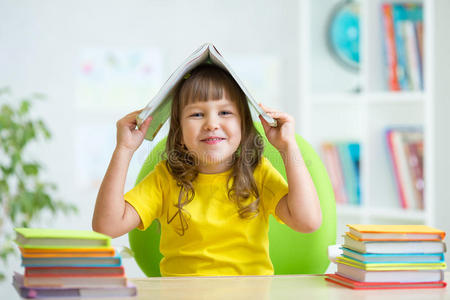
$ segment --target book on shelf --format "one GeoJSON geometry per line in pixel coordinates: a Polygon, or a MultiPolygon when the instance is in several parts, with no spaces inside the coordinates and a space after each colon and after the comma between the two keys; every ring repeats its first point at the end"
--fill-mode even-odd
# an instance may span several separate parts
{"type": "Polygon", "coordinates": [[[48,287],[44,286],[36,287],[28,287],[24,285],[23,274],[15,273],[13,277],[13,286],[22,298],[32,298],[36,299],[41,298],[53,298],[57,299],[66,298],[74,298],[83,297],[90,298],[99,297],[103,298],[116,297],[132,297],[137,295],[137,289],[130,281],[124,286],[118,286],[114,287],[110,286],[84,287],[74,287],[70,288],[66,287],[48,287]]]}
{"type": "Polygon", "coordinates": [[[364,253],[441,253],[446,252],[446,247],[444,242],[438,241],[359,241],[354,239],[347,234],[345,234],[343,247],[359,252],[364,253]]]}
{"type": "Polygon", "coordinates": [[[22,265],[25,267],[31,267],[52,266],[75,267],[117,267],[121,265],[121,258],[119,254],[115,256],[97,257],[22,257],[22,265]]]}
{"type": "Polygon", "coordinates": [[[348,265],[344,264],[337,264],[337,274],[344,277],[357,281],[362,282],[439,282],[444,280],[444,274],[443,270],[439,269],[429,270],[402,270],[380,271],[370,271],[348,265]]]}
{"type": "Polygon", "coordinates": [[[446,283],[444,281],[428,282],[363,282],[350,279],[345,277],[338,274],[326,274],[326,280],[347,287],[354,289],[400,289],[423,288],[441,288],[446,287],[446,283]]]}
{"type": "Polygon", "coordinates": [[[414,240],[418,241],[422,240],[436,241],[440,241],[444,239],[446,234],[446,232],[426,225],[388,225],[356,224],[348,224],[349,230],[347,234],[356,240],[367,241],[386,241],[390,240],[394,241],[407,240],[414,240]]]}
{"type": "Polygon", "coordinates": [[[145,138],[152,141],[161,128],[170,116],[171,105],[176,89],[183,80],[188,76],[190,71],[202,64],[213,64],[227,71],[234,79],[245,94],[250,107],[254,109],[258,115],[261,115],[274,128],[277,124],[276,120],[271,117],[262,110],[246,88],[240,79],[213,44],[205,43],[192,53],[174,72],[164,84],[158,92],[137,117],[137,125],[140,126],[150,115],[153,118],[151,122],[145,138]]]}
{"type": "Polygon", "coordinates": [[[55,248],[86,248],[90,247],[94,248],[105,247],[110,248],[111,239],[109,236],[88,230],[73,230],[51,229],[29,228],[15,228],[16,234],[16,243],[22,248],[48,248],[46,249],[55,248]]]}
{"type": "Polygon", "coordinates": [[[424,202],[423,154],[423,133],[420,128],[412,127],[388,127],[385,131],[385,137],[395,182],[396,187],[400,201],[401,207],[405,209],[410,209],[423,210],[425,205],[424,202]]]}
{"type": "Polygon", "coordinates": [[[341,204],[349,203],[348,202],[344,181],[341,164],[340,165],[339,155],[336,148],[334,144],[329,142],[324,142],[321,146],[323,160],[329,175],[332,186],[335,196],[336,203],[341,204]]]}
{"type": "Polygon", "coordinates": [[[414,263],[418,262],[423,263],[429,263],[444,262],[444,253],[396,253],[398,254],[390,253],[377,253],[379,254],[371,253],[362,253],[346,248],[342,247],[342,256],[356,260],[360,262],[368,263],[375,262],[373,263],[390,262],[403,262],[414,263]]]}
{"type": "Polygon", "coordinates": [[[384,3],[381,7],[381,12],[384,36],[383,40],[384,44],[384,50],[387,72],[387,79],[388,87],[391,91],[406,90],[423,90],[423,84],[423,18],[422,5],[418,3],[384,3]]]}
{"type": "Polygon", "coordinates": [[[20,252],[23,257],[93,257],[116,256],[116,251],[113,247],[105,248],[57,248],[59,249],[51,248],[52,249],[44,248],[25,248],[19,247],[20,252]]]}
{"type": "Polygon", "coordinates": [[[336,196],[336,202],[342,204],[361,205],[360,176],[360,148],[359,143],[353,142],[323,142],[321,145],[321,150],[324,160],[325,166],[329,174],[333,189],[336,196]]]}
{"type": "Polygon", "coordinates": [[[24,275],[27,277],[48,277],[65,277],[88,276],[125,276],[124,266],[119,266],[117,267],[26,267],[24,275]]]}
{"type": "Polygon", "coordinates": [[[387,70],[388,86],[391,91],[399,91],[400,87],[397,75],[397,58],[395,42],[395,34],[392,13],[392,5],[388,3],[384,3],[382,6],[382,14],[384,30],[384,53],[386,64],[387,70]]]}

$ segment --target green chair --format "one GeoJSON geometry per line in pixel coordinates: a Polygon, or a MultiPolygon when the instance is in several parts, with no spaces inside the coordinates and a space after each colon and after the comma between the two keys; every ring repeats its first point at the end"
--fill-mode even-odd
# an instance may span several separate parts
{"type": "MultiPolygon", "coordinates": [[[[320,201],[323,219],[321,227],[313,233],[305,234],[296,232],[285,225],[280,224],[271,215],[269,223],[269,248],[275,274],[315,274],[324,273],[330,263],[327,252],[328,246],[336,243],[336,208],[333,190],[326,169],[314,149],[300,136],[296,134],[296,140],[316,188],[320,201]]],[[[130,246],[134,254],[135,260],[143,272],[150,277],[161,277],[159,265],[162,255],[159,250],[160,238],[160,225],[156,219],[145,232],[135,229],[129,233],[130,246]]],[[[263,154],[286,179],[286,175],[283,162],[279,153],[266,139],[261,124],[255,123],[257,128],[265,140],[265,149],[263,154]]],[[[142,180],[155,166],[160,160],[165,147],[165,139],[156,145],[147,158],[139,174],[136,182],[142,180]]]]}

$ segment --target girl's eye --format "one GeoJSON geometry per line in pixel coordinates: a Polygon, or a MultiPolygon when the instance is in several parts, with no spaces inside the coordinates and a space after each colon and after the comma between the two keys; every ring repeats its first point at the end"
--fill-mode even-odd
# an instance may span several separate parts
{"type": "Polygon", "coordinates": [[[194,113],[189,116],[191,117],[200,117],[204,115],[201,113],[194,113]]]}
{"type": "Polygon", "coordinates": [[[218,114],[223,115],[229,115],[233,113],[229,111],[228,111],[222,111],[218,114]]]}

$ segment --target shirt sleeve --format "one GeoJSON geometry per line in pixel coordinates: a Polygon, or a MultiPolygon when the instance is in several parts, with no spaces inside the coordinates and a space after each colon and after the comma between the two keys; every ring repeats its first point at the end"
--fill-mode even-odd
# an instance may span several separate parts
{"type": "Polygon", "coordinates": [[[154,219],[160,217],[162,213],[163,190],[164,174],[165,174],[164,169],[166,168],[163,161],[156,165],[153,171],[152,171],[133,188],[124,195],[125,201],[132,205],[140,217],[141,223],[138,227],[138,229],[143,230],[147,229],[154,219]]]}
{"type": "Polygon", "coordinates": [[[267,158],[263,157],[261,163],[260,168],[260,182],[261,186],[260,191],[260,196],[267,214],[272,214],[276,219],[280,223],[285,224],[276,214],[276,207],[281,198],[288,194],[288,185],[286,181],[279,172],[275,169],[267,158]]]}

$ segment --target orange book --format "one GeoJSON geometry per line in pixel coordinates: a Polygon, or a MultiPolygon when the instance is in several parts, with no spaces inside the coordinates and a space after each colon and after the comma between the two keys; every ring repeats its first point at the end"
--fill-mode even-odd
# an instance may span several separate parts
{"type": "Polygon", "coordinates": [[[444,231],[425,225],[372,225],[352,224],[346,225],[351,229],[346,234],[355,240],[362,241],[442,241],[445,237],[446,233],[444,231]]]}
{"type": "Polygon", "coordinates": [[[107,248],[63,248],[59,249],[55,248],[54,249],[42,248],[25,248],[19,247],[20,250],[23,257],[37,258],[40,257],[100,257],[111,256],[111,257],[116,255],[115,249],[111,247],[107,248]]]}

